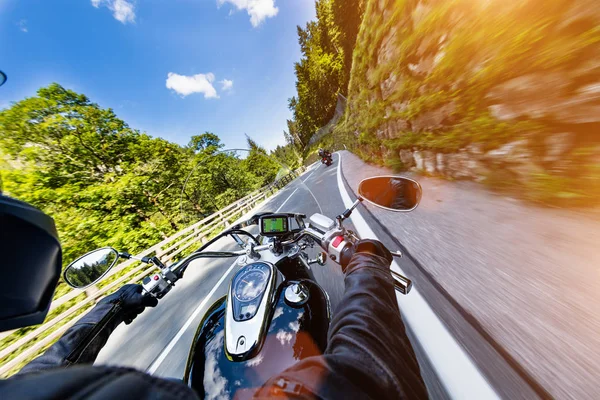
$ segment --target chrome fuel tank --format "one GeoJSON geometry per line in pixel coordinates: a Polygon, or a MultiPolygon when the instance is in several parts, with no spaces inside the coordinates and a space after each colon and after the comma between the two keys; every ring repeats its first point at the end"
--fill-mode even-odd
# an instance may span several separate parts
{"type": "Polygon", "coordinates": [[[276,291],[275,300],[269,310],[269,324],[267,332],[260,345],[260,349],[253,357],[243,361],[234,361],[225,353],[225,323],[226,297],[222,298],[214,304],[205,316],[196,333],[188,359],[184,381],[202,397],[209,398],[233,398],[236,394],[242,398],[248,396],[272,377],[305,358],[322,354],[325,349],[330,317],[327,296],[320,286],[308,279],[300,281],[286,281],[280,284],[276,291]],[[296,283],[301,283],[308,291],[309,296],[306,302],[302,304],[289,302],[289,294],[296,283]],[[285,293],[289,287],[287,301],[285,293]]]}

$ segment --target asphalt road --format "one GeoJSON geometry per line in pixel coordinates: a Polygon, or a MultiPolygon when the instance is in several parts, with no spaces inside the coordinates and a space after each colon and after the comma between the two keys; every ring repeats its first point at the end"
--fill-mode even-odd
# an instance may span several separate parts
{"type": "MultiPolygon", "coordinates": [[[[130,325],[119,325],[95,363],[129,366],[165,377],[182,378],[185,365],[194,334],[205,312],[216,300],[225,295],[230,279],[238,269],[231,260],[201,260],[189,267],[184,279],[163,299],[155,309],[150,309],[142,314],[130,325]]],[[[312,167],[307,172],[253,212],[260,210],[294,212],[302,212],[309,216],[317,211],[332,218],[345,209],[338,184],[338,173],[339,155],[334,155],[334,164],[329,167],[319,164],[312,167]]],[[[334,314],[343,293],[343,275],[338,265],[330,261],[324,266],[313,265],[313,271],[318,282],[328,292],[334,314]]],[[[440,383],[437,374],[412,331],[408,331],[415,347],[423,375],[431,397],[439,399],[447,398],[446,391],[440,383]]],[[[377,223],[369,221],[378,237],[392,249],[398,248],[386,233],[376,229],[377,223]]],[[[216,248],[235,248],[233,241],[228,239],[215,244],[216,248]]],[[[399,263],[402,269],[412,265],[410,258],[404,257],[399,263]]],[[[357,231],[351,220],[345,223],[348,228],[357,231]]],[[[415,285],[419,285],[419,276],[411,276],[415,285]]],[[[443,298],[441,308],[447,306],[443,298]]],[[[313,255],[320,249],[316,249],[308,255],[313,255]]],[[[366,220],[372,218],[367,215],[366,220]]]]}
{"type": "MultiPolygon", "coordinates": [[[[557,392],[548,392],[549,385],[515,354],[510,342],[490,333],[489,316],[484,315],[488,306],[491,313],[497,309],[484,298],[492,289],[488,286],[473,289],[471,281],[478,272],[467,269],[470,253],[461,260],[452,255],[455,250],[461,255],[470,248],[469,242],[476,239],[478,226],[472,226],[471,238],[456,236],[453,232],[462,233],[436,213],[440,200],[446,200],[439,192],[432,190],[428,181],[424,185],[424,202],[414,213],[404,214],[389,213],[370,206],[361,209],[361,215],[377,237],[392,250],[402,249],[406,256],[397,261],[399,266],[413,281],[416,288],[481,374],[499,397],[510,399],[531,399],[556,396],[557,392]],[[473,312],[473,304],[468,301],[481,301],[475,308],[478,312],[473,312]],[[436,268],[440,263],[446,268],[442,274],[436,268]],[[472,289],[474,293],[457,290],[462,287],[472,289]]],[[[225,295],[229,281],[238,268],[231,260],[199,260],[189,268],[184,279],[153,309],[147,310],[130,325],[117,328],[97,360],[97,364],[107,364],[131,366],[160,376],[178,378],[182,377],[193,336],[205,312],[216,300],[225,295]]],[[[316,165],[260,207],[262,211],[302,212],[308,215],[319,212],[332,218],[345,209],[338,185],[337,174],[340,156],[335,153],[333,166],[316,165]]],[[[346,191],[352,196],[359,180],[367,176],[373,176],[386,171],[363,163],[350,153],[342,152],[342,174],[346,191]]],[[[329,294],[334,312],[343,292],[343,276],[337,264],[329,262],[324,267],[312,266],[316,278],[329,294]]],[[[423,374],[432,398],[445,398],[446,394],[438,375],[413,332],[408,332],[415,346],[423,374]]],[[[456,210],[454,225],[470,215],[470,211],[456,210]]],[[[232,240],[215,244],[215,248],[236,248],[232,240]]],[[[468,389],[459,398],[483,398],[469,394],[468,389]]],[[[354,229],[351,218],[347,227],[354,229]]],[[[518,322],[528,325],[526,320],[518,322]]]]}
{"type": "MultiPolygon", "coordinates": [[[[418,208],[410,213],[388,213],[371,205],[366,205],[374,225],[388,232],[408,251],[414,261],[403,268],[416,283],[438,315],[484,373],[503,398],[517,398],[598,399],[600,391],[600,315],[597,311],[600,300],[599,250],[600,219],[597,211],[542,208],[491,192],[481,185],[469,182],[453,182],[421,176],[416,176],[423,188],[423,199],[418,208]]],[[[349,187],[355,190],[361,179],[370,176],[392,173],[387,169],[367,164],[351,153],[342,150],[342,167],[349,187]]]]}

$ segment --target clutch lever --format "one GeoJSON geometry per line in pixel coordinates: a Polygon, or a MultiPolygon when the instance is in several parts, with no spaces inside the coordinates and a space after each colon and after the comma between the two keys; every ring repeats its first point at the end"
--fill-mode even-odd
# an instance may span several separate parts
{"type": "MultiPolygon", "coordinates": [[[[412,287],[412,281],[402,275],[397,273],[390,269],[394,283],[394,286],[396,290],[405,295],[409,293],[412,287]]],[[[403,256],[402,252],[398,250],[389,252],[395,257],[402,258],[403,256]]]]}
{"type": "Polygon", "coordinates": [[[394,282],[394,286],[396,290],[405,295],[409,293],[412,287],[412,281],[402,275],[395,272],[390,269],[391,274],[394,282]]]}

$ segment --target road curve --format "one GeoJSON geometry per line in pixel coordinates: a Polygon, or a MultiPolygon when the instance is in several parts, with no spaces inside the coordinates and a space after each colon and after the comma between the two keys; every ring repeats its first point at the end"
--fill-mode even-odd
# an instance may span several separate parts
{"type": "MultiPolygon", "coordinates": [[[[186,275],[169,294],[162,299],[157,307],[143,313],[130,325],[119,325],[95,363],[130,366],[161,376],[182,378],[193,335],[205,312],[216,300],[225,295],[229,281],[239,267],[233,265],[233,260],[220,260],[213,259],[199,261],[190,266],[186,275]]],[[[431,307],[465,348],[494,390],[490,395],[477,398],[492,398],[497,394],[503,398],[520,399],[531,399],[539,396],[490,343],[466,320],[464,316],[419,267],[412,256],[408,254],[399,261],[400,268],[408,274],[431,307]]],[[[338,182],[339,157],[336,153],[332,167],[316,164],[272,198],[260,206],[259,210],[294,212],[300,212],[310,215],[318,211],[332,218],[345,208],[338,182]]],[[[328,291],[334,311],[343,293],[343,275],[336,264],[330,262],[323,267],[313,268],[317,281],[328,291]]],[[[422,371],[432,398],[447,398],[448,393],[417,340],[413,337],[422,371]]],[[[386,219],[380,215],[375,215],[370,208],[360,212],[376,236],[390,248],[398,248],[398,240],[379,221],[386,219]]],[[[353,189],[346,181],[345,175],[358,175],[357,171],[344,171],[344,188],[352,197],[353,189]]],[[[236,247],[232,240],[214,245],[223,249],[236,247]]],[[[471,398],[468,393],[455,393],[454,398],[471,398]]],[[[349,227],[356,230],[350,220],[349,227]]]]}

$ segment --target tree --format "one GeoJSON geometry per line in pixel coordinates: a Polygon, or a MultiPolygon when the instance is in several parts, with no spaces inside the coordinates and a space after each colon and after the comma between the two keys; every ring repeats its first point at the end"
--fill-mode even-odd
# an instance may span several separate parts
{"type": "Polygon", "coordinates": [[[366,0],[332,0],[332,8],[333,20],[339,31],[339,42],[344,54],[344,72],[340,88],[340,92],[346,96],[348,92],[348,87],[351,73],[353,52],[365,9],[366,0]]]}
{"type": "Polygon", "coordinates": [[[289,99],[288,105],[294,116],[294,133],[297,137],[292,134],[292,129],[288,129],[296,145],[305,146],[316,130],[328,123],[334,115],[337,99],[337,94],[347,92],[352,60],[352,54],[362,15],[362,0],[353,0],[346,2],[339,0],[317,0],[315,3],[317,20],[308,22],[305,28],[298,27],[298,39],[302,55],[301,60],[295,64],[296,83],[297,95],[289,99]]]}
{"type": "MultiPolygon", "coordinates": [[[[65,264],[93,248],[108,246],[135,252],[148,247],[197,220],[244,196],[274,178],[272,163],[255,168],[237,155],[216,152],[224,146],[217,135],[209,132],[192,137],[188,146],[183,147],[165,140],[151,137],[130,127],[109,109],[103,109],[83,95],[53,84],[38,90],[36,96],[19,101],[0,113],[0,171],[5,193],[39,207],[55,219],[62,244],[65,264]],[[188,180],[181,203],[182,189],[188,175],[188,180]]],[[[265,158],[266,152],[258,147],[253,152],[265,158]]]]}
{"type": "Polygon", "coordinates": [[[248,147],[251,150],[245,160],[246,169],[256,176],[261,179],[261,187],[275,180],[279,171],[282,167],[275,158],[271,157],[264,148],[258,145],[250,136],[246,135],[248,147]]]}
{"type": "Polygon", "coordinates": [[[275,150],[272,151],[271,155],[278,160],[282,164],[292,170],[296,169],[301,165],[300,161],[300,157],[294,146],[290,144],[283,146],[277,146],[275,150]]]}
{"type": "Polygon", "coordinates": [[[214,152],[220,149],[225,146],[220,142],[220,138],[216,135],[208,131],[202,134],[192,136],[188,146],[191,149],[195,152],[203,151],[214,152]]]}

